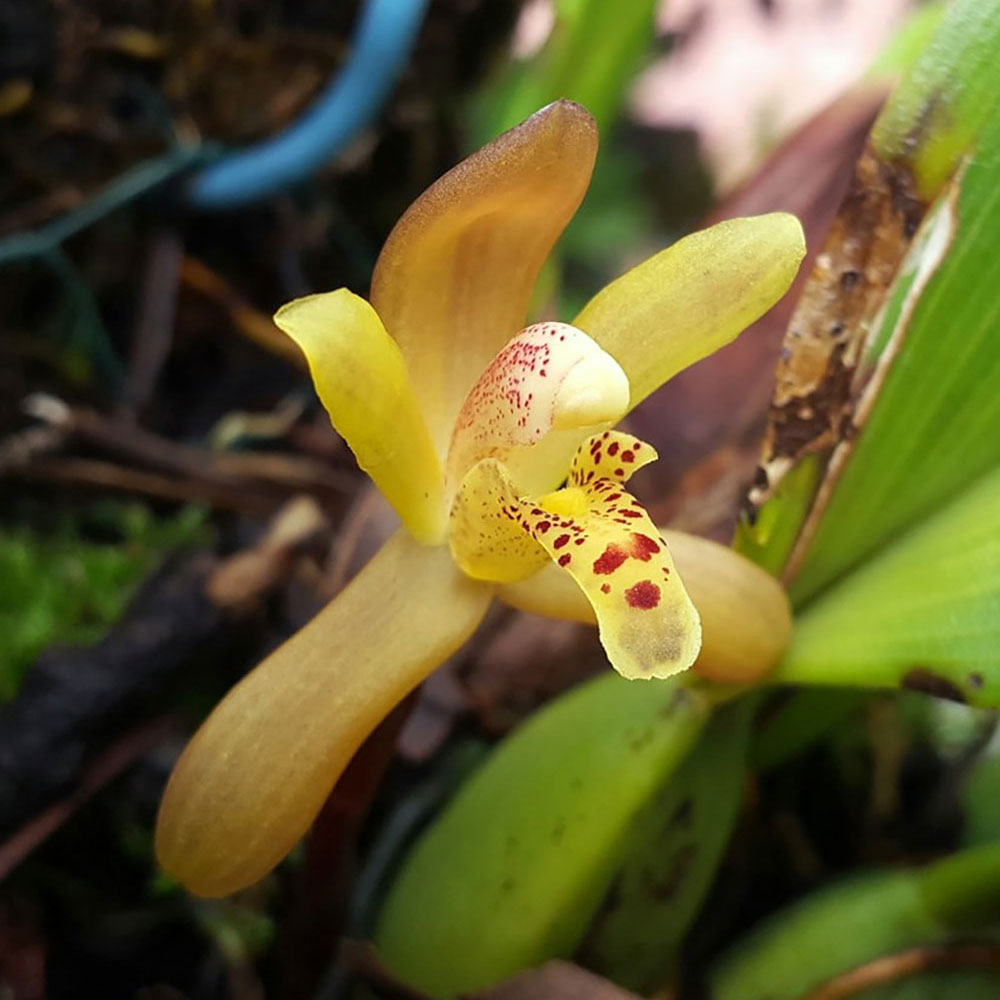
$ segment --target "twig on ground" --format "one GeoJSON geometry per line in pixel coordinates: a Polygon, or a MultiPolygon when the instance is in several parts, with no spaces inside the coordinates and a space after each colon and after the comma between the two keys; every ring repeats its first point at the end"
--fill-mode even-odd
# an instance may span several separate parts
{"type": "Polygon", "coordinates": [[[173,230],[161,230],[153,235],[140,296],[138,316],[121,400],[120,415],[131,423],[146,406],[152,397],[160,371],[170,352],[172,342],[183,247],[180,236],[173,230]]]}
{"type": "Polygon", "coordinates": [[[260,514],[272,511],[292,493],[306,492],[328,502],[338,502],[356,487],[357,477],[350,472],[304,456],[267,452],[215,452],[183,445],[130,424],[112,420],[87,408],[72,408],[51,396],[35,395],[26,400],[25,409],[61,433],[154,470],[132,468],[97,460],[67,456],[51,457],[16,464],[5,470],[22,478],[129,490],[166,499],[210,503],[215,506],[260,514]]]}
{"type": "Polygon", "coordinates": [[[179,729],[177,718],[168,715],[154,720],[116,741],[96,757],[83,774],[73,791],[65,798],[50,805],[27,823],[0,845],[0,880],[5,878],[38,846],[66,822],[97,793],[144,754],[157,746],[179,729]]]}
{"type": "Polygon", "coordinates": [[[835,977],[807,995],[803,1000],[846,1000],[877,987],[904,979],[925,971],[947,969],[959,970],[980,969],[1000,969],[1000,947],[993,945],[950,945],[916,948],[881,957],[835,977]]]}
{"type": "Polygon", "coordinates": [[[269,316],[252,306],[220,276],[196,259],[189,256],[183,259],[180,274],[182,283],[189,288],[198,292],[215,303],[227,313],[234,329],[259,346],[305,372],[307,366],[304,356],[294,342],[279,330],[269,316]]]}

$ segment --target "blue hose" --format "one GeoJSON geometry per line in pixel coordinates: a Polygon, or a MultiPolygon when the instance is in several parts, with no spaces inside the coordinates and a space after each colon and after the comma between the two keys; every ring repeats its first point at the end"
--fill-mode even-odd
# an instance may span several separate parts
{"type": "Polygon", "coordinates": [[[327,85],[303,116],[278,134],[248,148],[227,154],[195,175],[187,190],[187,201],[197,209],[226,210],[267,197],[306,178],[330,161],[377,115],[409,57],[417,37],[429,0],[367,0],[358,24],[347,63],[327,85]]]}

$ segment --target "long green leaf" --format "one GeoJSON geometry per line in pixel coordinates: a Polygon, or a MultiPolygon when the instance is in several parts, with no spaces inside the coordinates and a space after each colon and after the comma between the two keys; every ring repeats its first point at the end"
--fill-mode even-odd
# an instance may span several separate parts
{"type": "Polygon", "coordinates": [[[935,942],[943,937],[946,929],[924,909],[917,885],[911,872],[900,871],[860,877],[818,893],[769,919],[727,955],[711,975],[711,1000],[796,1000],[837,974],[879,956],[907,947],[935,942]]]}
{"type": "Polygon", "coordinates": [[[711,973],[711,1000],[797,1000],[836,976],[878,958],[912,948],[966,939],[972,931],[982,938],[991,932],[996,941],[1000,914],[1000,845],[994,844],[961,852],[924,869],[899,870],[857,877],[818,892],[770,918],[727,954],[711,973]]]}
{"type": "Polygon", "coordinates": [[[910,687],[987,706],[1000,706],[1000,472],[997,468],[942,511],[919,525],[815,601],[799,618],[791,646],[772,679],[777,683],[878,687],[910,687]]]}
{"type": "Polygon", "coordinates": [[[517,971],[550,958],[572,954],[626,854],[633,821],[667,779],[693,743],[708,714],[708,702],[673,681],[630,682],[608,673],[558,699],[536,714],[500,746],[465,786],[411,852],[385,903],[375,936],[381,957],[403,979],[439,998],[485,987],[517,971]]]}
{"type": "Polygon", "coordinates": [[[578,956],[585,965],[615,982],[645,995],[664,985],[673,974],[682,942],[709,888],[735,823],[743,789],[749,733],[758,698],[745,698],[716,712],[696,743],[667,784],[645,808],[633,825],[627,855],[578,956]]]}

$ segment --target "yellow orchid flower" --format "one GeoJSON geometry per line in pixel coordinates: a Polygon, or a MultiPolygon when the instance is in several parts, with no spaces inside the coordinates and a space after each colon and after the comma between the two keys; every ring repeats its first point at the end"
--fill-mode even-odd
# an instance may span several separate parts
{"type": "Polygon", "coordinates": [[[237,685],[206,720],[178,762],[164,796],[156,835],[160,863],[197,895],[224,895],[254,882],[280,861],[309,827],[352,754],[385,715],[472,634],[495,595],[519,607],[596,622],[610,661],[628,678],[664,677],[691,666],[698,655],[704,625],[708,675],[728,679],[768,668],[788,638],[785,597],[773,579],[720,545],[667,533],[702,609],[701,624],[662,535],[622,484],[656,455],[649,445],[611,428],[635,405],[676,373],[730,341],[785,293],[805,252],[801,227],[785,214],[729,221],[683,239],[604,288],[573,321],[521,327],[541,266],[584,195],[596,156],[597,134],[587,110],[560,100],[453,168],[417,200],[394,228],[377,262],[369,303],[345,289],[296,300],[280,310],[275,320],[305,353],[319,397],[360,464],[398,513],[403,525],[339,597],[237,685]],[[725,636],[748,636],[736,652],[726,650],[725,636]]]}

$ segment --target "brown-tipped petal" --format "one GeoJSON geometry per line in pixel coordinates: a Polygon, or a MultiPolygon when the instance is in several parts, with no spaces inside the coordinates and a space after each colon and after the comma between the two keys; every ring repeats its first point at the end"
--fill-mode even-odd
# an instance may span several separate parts
{"type": "Polygon", "coordinates": [[[485,614],[492,590],[461,575],[445,548],[426,548],[399,531],[340,596],[238,684],[214,710],[183,753],[164,793],[156,833],[156,852],[162,866],[195,894],[206,896],[227,895],[258,880],[274,867],[305,833],[354,751],[395,704],[467,639],[485,614]]]}
{"type": "Polygon", "coordinates": [[[772,306],[788,290],[806,250],[801,225],[793,215],[775,213],[770,215],[729,220],[688,236],[639,265],[601,290],[572,322],[595,339],[623,368],[630,382],[632,407],[683,369],[725,345],[772,306]]]}
{"type": "MultiPolygon", "coordinates": [[[[730,549],[707,539],[667,529],[661,532],[672,554],[679,573],[702,621],[702,649],[692,669],[700,675],[723,683],[748,683],[763,677],[777,662],[791,639],[792,621],[788,599],[782,587],[771,575],[730,549]]],[[[594,624],[594,610],[578,587],[551,563],[530,578],[498,588],[497,596],[514,607],[545,616],[594,624]]]]}
{"type": "Polygon", "coordinates": [[[545,259],[584,195],[592,172],[597,146],[596,125],[587,110],[569,101],[558,101],[504,134],[448,172],[415,201],[393,229],[376,264],[370,300],[401,348],[430,428],[442,454],[466,394],[497,352],[523,325],[531,294],[545,259]]]}

